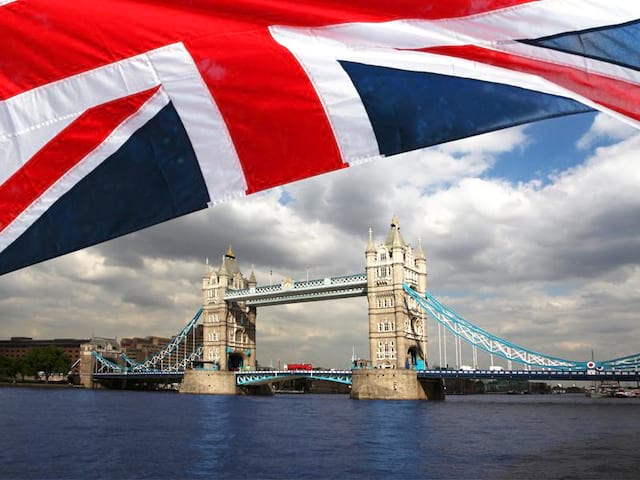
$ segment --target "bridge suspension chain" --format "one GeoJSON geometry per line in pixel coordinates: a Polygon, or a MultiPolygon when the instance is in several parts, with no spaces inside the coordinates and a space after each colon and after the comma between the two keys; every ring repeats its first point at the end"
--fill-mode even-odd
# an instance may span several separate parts
{"type": "Polygon", "coordinates": [[[604,361],[599,363],[604,369],[627,370],[640,370],[640,353],[632,355],[618,358],[604,361]]]}
{"type": "Polygon", "coordinates": [[[496,336],[484,330],[465,319],[449,308],[443,305],[427,292],[425,297],[421,296],[407,285],[405,284],[404,289],[407,294],[416,301],[417,305],[425,311],[440,324],[460,338],[468,343],[489,353],[506,359],[527,365],[553,369],[585,369],[588,362],[578,361],[573,361],[547,355],[530,350],[496,336]]]}
{"type": "Polygon", "coordinates": [[[124,366],[118,364],[111,360],[106,358],[98,352],[94,351],[91,353],[96,360],[96,373],[122,373],[127,372],[138,373],[164,371],[169,372],[180,372],[185,370],[187,366],[197,360],[202,358],[203,348],[201,345],[196,345],[195,338],[195,327],[202,313],[202,308],[200,308],[195,315],[171,341],[161,350],[151,358],[141,363],[135,361],[123,353],[120,356],[124,362],[124,366]],[[180,357],[180,347],[182,346],[182,357],[180,357]],[[192,338],[189,345],[189,337],[190,333],[192,338]],[[191,351],[188,351],[189,346],[191,347],[191,351]]]}
{"type": "MultiPolygon", "coordinates": [[[[623,357],[598,362],[578,361],[573,361],[547,355],[530,350],[491,334],[465,319],[454,311],[440,303],[434,296],[427,292],[424,298],[406,284],[402,286],[408,295],[415,300],[417,305],[429,314],[441,326],[450,331],[470,344],[475,348],[479,348],[489,353],[492,357],[492,365],[494,355],[526,365],[552,369],[568,369],[629,370],[640,371],[640,353],[623,357]]],[[[474,363],[478,360],[474,352],[474,363]]],[[[446,359],[446,341],[444,347],[446,359]]]]}
{"type": "MultiPolygon", "coordinates": [[[[176,358],[178,349],[184,342],[186,350],[186,343],[189,335],[195,327],[204,309],[200,308],[195,315],[175,337],[161,350],[151,358],[142,363],[137,364],[132,366],[132,371],[137,372],[148,370],[158,370],[158,365],[163,370],[176,370],[176,366],[184,363],[185,365],[189,362],[185,359],[179,361],[175,359],[175,363],[171,364],[171,354],[176,352],[176,358]],[[169,362],[168,368],[164,368],[164,363],[165,357],[169,362]]],[[[196,348],[188,358],[192,357],[197,350],[202,354],[202,349],[196,348]]]]}
{"type": "Polygon", "coordinates": [[[93,350],[92,355],[96,360],[96,373],[110,373],[123,372],[123,367],[105,358],[97,352],[93,350]]]}

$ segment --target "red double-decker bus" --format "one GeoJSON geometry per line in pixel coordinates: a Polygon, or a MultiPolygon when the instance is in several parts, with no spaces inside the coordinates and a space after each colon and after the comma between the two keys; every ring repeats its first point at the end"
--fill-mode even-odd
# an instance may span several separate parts
{"type": "Polygon", "coordinates": [[[313,370],[312,364],[304,363],[291,363],[289,364],[285,364],[284,367],[285,370],[313,370]]]}

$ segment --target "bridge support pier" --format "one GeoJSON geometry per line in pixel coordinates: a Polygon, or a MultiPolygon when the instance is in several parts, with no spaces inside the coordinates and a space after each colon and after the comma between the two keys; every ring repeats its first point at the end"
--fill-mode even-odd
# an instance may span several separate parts
{"type": "Polygon", "coordinates": [[[421,385],[427,396],[428,400],[445,400],[446,397],[444,381],[441,377],[440,379],[419,379],[418,381],[421,385]]]}
{"type": "Polygon", "coordinates": [[[412,370],[392,369],[363,369],[352,371],[352,383],[351,398],[358,400],[411,400],[444,399],[444,388],[439,395],[437,385],[428,385],[418,380],[416,372],[412,370]]]}
{"type": "Polygon", "coordinates": [[[180,387],[180,393],[195,394],[230,395],[235,395],[239,392],[236,383],[236,377],[235,372],[217,371],[198,369],[185,370],[183,380],[180,387]]]}
{"type": "Polygon", "coordinates": [[[274,394],[273,388],[271,384],[264,384],[260,385],[250,386],[252,385],[246,386],[238,387],[238,393],[242,395],[253,396],[273,396],[274,394]]]}

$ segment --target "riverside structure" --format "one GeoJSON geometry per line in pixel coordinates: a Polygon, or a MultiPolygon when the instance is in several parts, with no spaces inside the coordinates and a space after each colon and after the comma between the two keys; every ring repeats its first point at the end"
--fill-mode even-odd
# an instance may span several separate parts
{"type": "Polygon", "coordinates": [[[605,380],[636,381],[640,379],[640,354],[600,362],[567,360],[533,351],[496,336],[475,325],[441,303],[427,289],[427,261],[420,241],[415,249],[402,238],[398,219],[394,216],[388,233],[382,242],[375,245],[371,229],[365,251],[365,273],[301,281],[283,280],[280,284],[259,286],[252,270],[246,279],[230,246],[216,270],[207,264],[202,280],[202,307],[166,347],[145,362],[137,362],[116,349],[99,351],[91,346],[83,346],[82,369],[85,386],[124,384],[128,382],[181,382],[180,391],[184,393],[228,394],[255,392],[270,393],[272,383],[290,379],[310,378],[352,385],[351,398],[359,399],[444,399],[444,379],[474,378],[535,380],[605,380]],[[256,333],[258,307],[345,298],[366,295],[368,302],[370,361],[347,371],[258,371],[256,333]],[[456,341],[456,369],[429,368],[427,349],[427,316],[438,323],[438,352],[440,357],[440,330],[451,333],[456,341]],[[507,359],[508,368],[478,369],[477,351],[490,354],[492,366],[494,356],[507,359]],[[473,347],[473,367],[461,365],[462,340],[473,347]],[[513,362],[523,366],[514,369],[513,362]]]}

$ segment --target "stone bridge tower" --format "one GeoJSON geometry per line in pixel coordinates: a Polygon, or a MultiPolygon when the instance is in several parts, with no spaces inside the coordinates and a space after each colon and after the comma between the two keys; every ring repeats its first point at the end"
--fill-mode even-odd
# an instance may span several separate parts
{"type": "Polygon", "coordinates": [[[223,257],[219,268],[215,270],[207,264],[202,282],[203,304],[202,320],[203,328],[203,357],[204,368],[224,371],[237,370],[246,367],[256,368],[256,308],[247,306],[242,302],[229,302],[224,299],[227,290],[247,289],[256,286],[256,280],[254,272],[250,274],[249,279],[245,279],[239,268],[235,255],[230,247],[223,257]]]}
{"type": "Polygon", "coordinates": [[[398,221],[394,214],[390,229],[384,242],[375,246],[370,229],[366,253],[367,292],[369,309],[369,327],[370,357],[374,367],[399,369],[414,368],[425,368],[427,361],[427,348],[426,314],[412,304],[403,289],[404,282],[424,296],[427,287],[426,259],[419,240],[416,251],[402,238],[398,221]]]}

